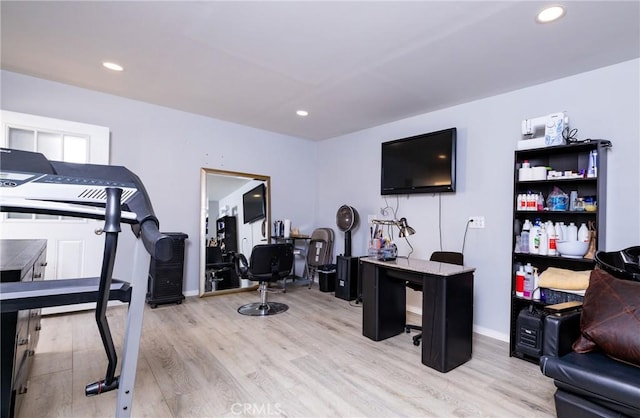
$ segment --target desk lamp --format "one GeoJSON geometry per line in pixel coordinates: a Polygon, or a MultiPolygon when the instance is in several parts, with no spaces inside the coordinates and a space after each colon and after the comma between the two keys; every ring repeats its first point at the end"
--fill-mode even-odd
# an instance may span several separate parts
{"type": "Polygon", "coordinates": [[[407,219],[404,217],[399,220],[396,219],[392,220],[383,220],[373,219],[371,224],[378,225],[383,225],[394,226],[398,227],[399,231],[399,237],[405,238],[416,233],[416,232],[412,227],[408,225],[407,219]]]}
{"type": "Polygon", "coordinates": [[[398,221],[394,224],[400,229],[399,236],[400,237],[405,238],[408,236],[415,234],[416,231],[410,226],[409,226],[405,217],[403,217],[398,221]]]}

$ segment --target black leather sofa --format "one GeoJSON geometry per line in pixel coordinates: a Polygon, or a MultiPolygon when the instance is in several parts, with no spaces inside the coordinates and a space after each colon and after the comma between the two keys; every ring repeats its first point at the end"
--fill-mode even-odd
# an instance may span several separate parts
{"type": "Polygon", "coordinates": [[[585,294],[583,310],[558,316],[550,315],[545,318],[543,342],[543,354],[540,360],[540,367],[544,375],[553,378],[558,391],[554,394],[557,418],[616,417],[640,417],[640,246],[634,246],[620,251],[596,253],[595,258],[598,268],[591,273],[589,286],[585,294]]]}
{"type": "MultiPolygon", "coordinates": [[[[615,360],[601,352],[577,353],[572,350],[572,344],[580,334],[580,312],[574,312],[560,316],[546,316],[545,321],[543,347],[543,355],[540,361],[540,367],[544,375],[554,379],[557,390],[554,394],[557,418],[608,417],[640,417],[640,367],[615,360]]],[[[630,332],[640,332],[639,328],[630,332]]]]}

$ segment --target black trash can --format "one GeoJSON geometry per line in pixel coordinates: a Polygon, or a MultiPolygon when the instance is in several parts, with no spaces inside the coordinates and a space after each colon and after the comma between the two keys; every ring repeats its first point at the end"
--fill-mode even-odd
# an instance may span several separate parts
{"type": "Polygon", "coordinates": [[[326,264],[318,267],[319,284],[319,288],[321,292],[335,292],[336,268],[336,264],[326,264]]]}

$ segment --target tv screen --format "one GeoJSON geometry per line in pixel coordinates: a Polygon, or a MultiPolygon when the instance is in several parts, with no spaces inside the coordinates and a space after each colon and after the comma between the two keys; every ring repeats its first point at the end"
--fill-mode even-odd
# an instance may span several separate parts
{"type": "Polygon", "coordinates": [[[441,192],[455,192],[456,180],[456,128],[450,128],[445,130],[404,138],[382,143],[381,176],[381,195],[441,192]]]}
{"type": "Polygon", "coordinates": [[[259,184],[259,185],[243,194],[243,219],[245,224],[257,221],[266,217],[266,188],[264,184],[259,184]]]}

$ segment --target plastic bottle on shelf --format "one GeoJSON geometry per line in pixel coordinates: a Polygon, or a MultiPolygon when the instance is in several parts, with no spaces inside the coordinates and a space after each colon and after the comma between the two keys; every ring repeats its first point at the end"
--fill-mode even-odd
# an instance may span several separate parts
{"type": "Polygon", "coordinates": [[[532,299],[536,300],[540,300],[539,278],[538,269],[538,268],[534,267],[533,270],[534,270],[533,275],[533,282],[532,299]]]}
{"type": "Polygon", "coordinates": [[[541,255],[548,255],[548,250],[549,246],[548,239],[548,234],[546,230],[546,226],[542,225],[540,228],[539,244],[538,249],[538,253],[541,255]]]}
{"type": "Polygon", "coordinates": [[[523,291],[523,297],[526,299],[531,299],[532,297],[534,288],[533,287],[534,283],[533,270],[533,266],[529,263],[527,263],[524,268],[525,273],[523,291]]]}
{"type": "Polygon", "coordinates": [[[524,295],[524,290],[525,272],[524,267],[521,265],[516,273],[516,281],[515,292],[517,297],[523,297],[524,295]]]}
{"type": "Polygon", "coordinates": [[[577,232],[577,237],[578,241],[588,242],[589,240],[589,235],[590,237],[589,231],[585,223],[582,223],[580,227],[577,232]]]}
{"type": "Polygon", "coordinates": [[[523,253],[528,254],[530,251],[529,243],[530,241],[530,234],[531,224],[530,222],[527,218],[524,222],[522,229],[520,240],[520,252],[523,253]]]}
{"type": "Polygon", "coordinates": [[[578,240],[577,229],[576,224],[575,226],[574,222],[570,222],[569,226],[567,228],[567,235],[565,238],[566,241],[576,241],[578,240]]]}
{"type": "Polygon", "coordinates": [[[557,255],[557,232],[556,228],[552,222],[550,222],[550,225],[548,229],[547,227],[548,235],[548,255],[553,256],[557,255]]]}
{"type": "Polygon", "coordinates": [[[517,196],[516,205],[516,210],[519,211],[521,210],[522,202],[522,194],[518,194],[517,196]]]}
{"type": "Polygon", "coordinates": [[[598,154],[597,150],[593,150],[590,152],[589,159],[589,165],[587,171],[587,177],[589,178],[593,178],[597,177],[597,173],[598,167],[597,158],[598,154]]]}
{"type": "Polygon", "coordinates": [[[540,224],[540,220],[536,219],[530,231],[529,240],[529,254],[539,254],[539,242],[540,224]]]}
{"type": "Polygon", "coordinates": [[[565,222],[560,222],[561,234],[562,237],[561,240],[567,240],[568,234],[568,227],[563,223],[565,222]]]}
{"type": "Polygon", "coordinates": [[[527,211],[535,211],[536,203],[536,199],[535,195],[530,192],[527,193],[526,201],[526,205],[527,211]]]}
{"type": "Polygon", "coordinates": [[[544,209],[544,198],[542,192],[540,192],[537,197],[536,200],[536,210],[539,211],[543,211],[544,209]]]}

